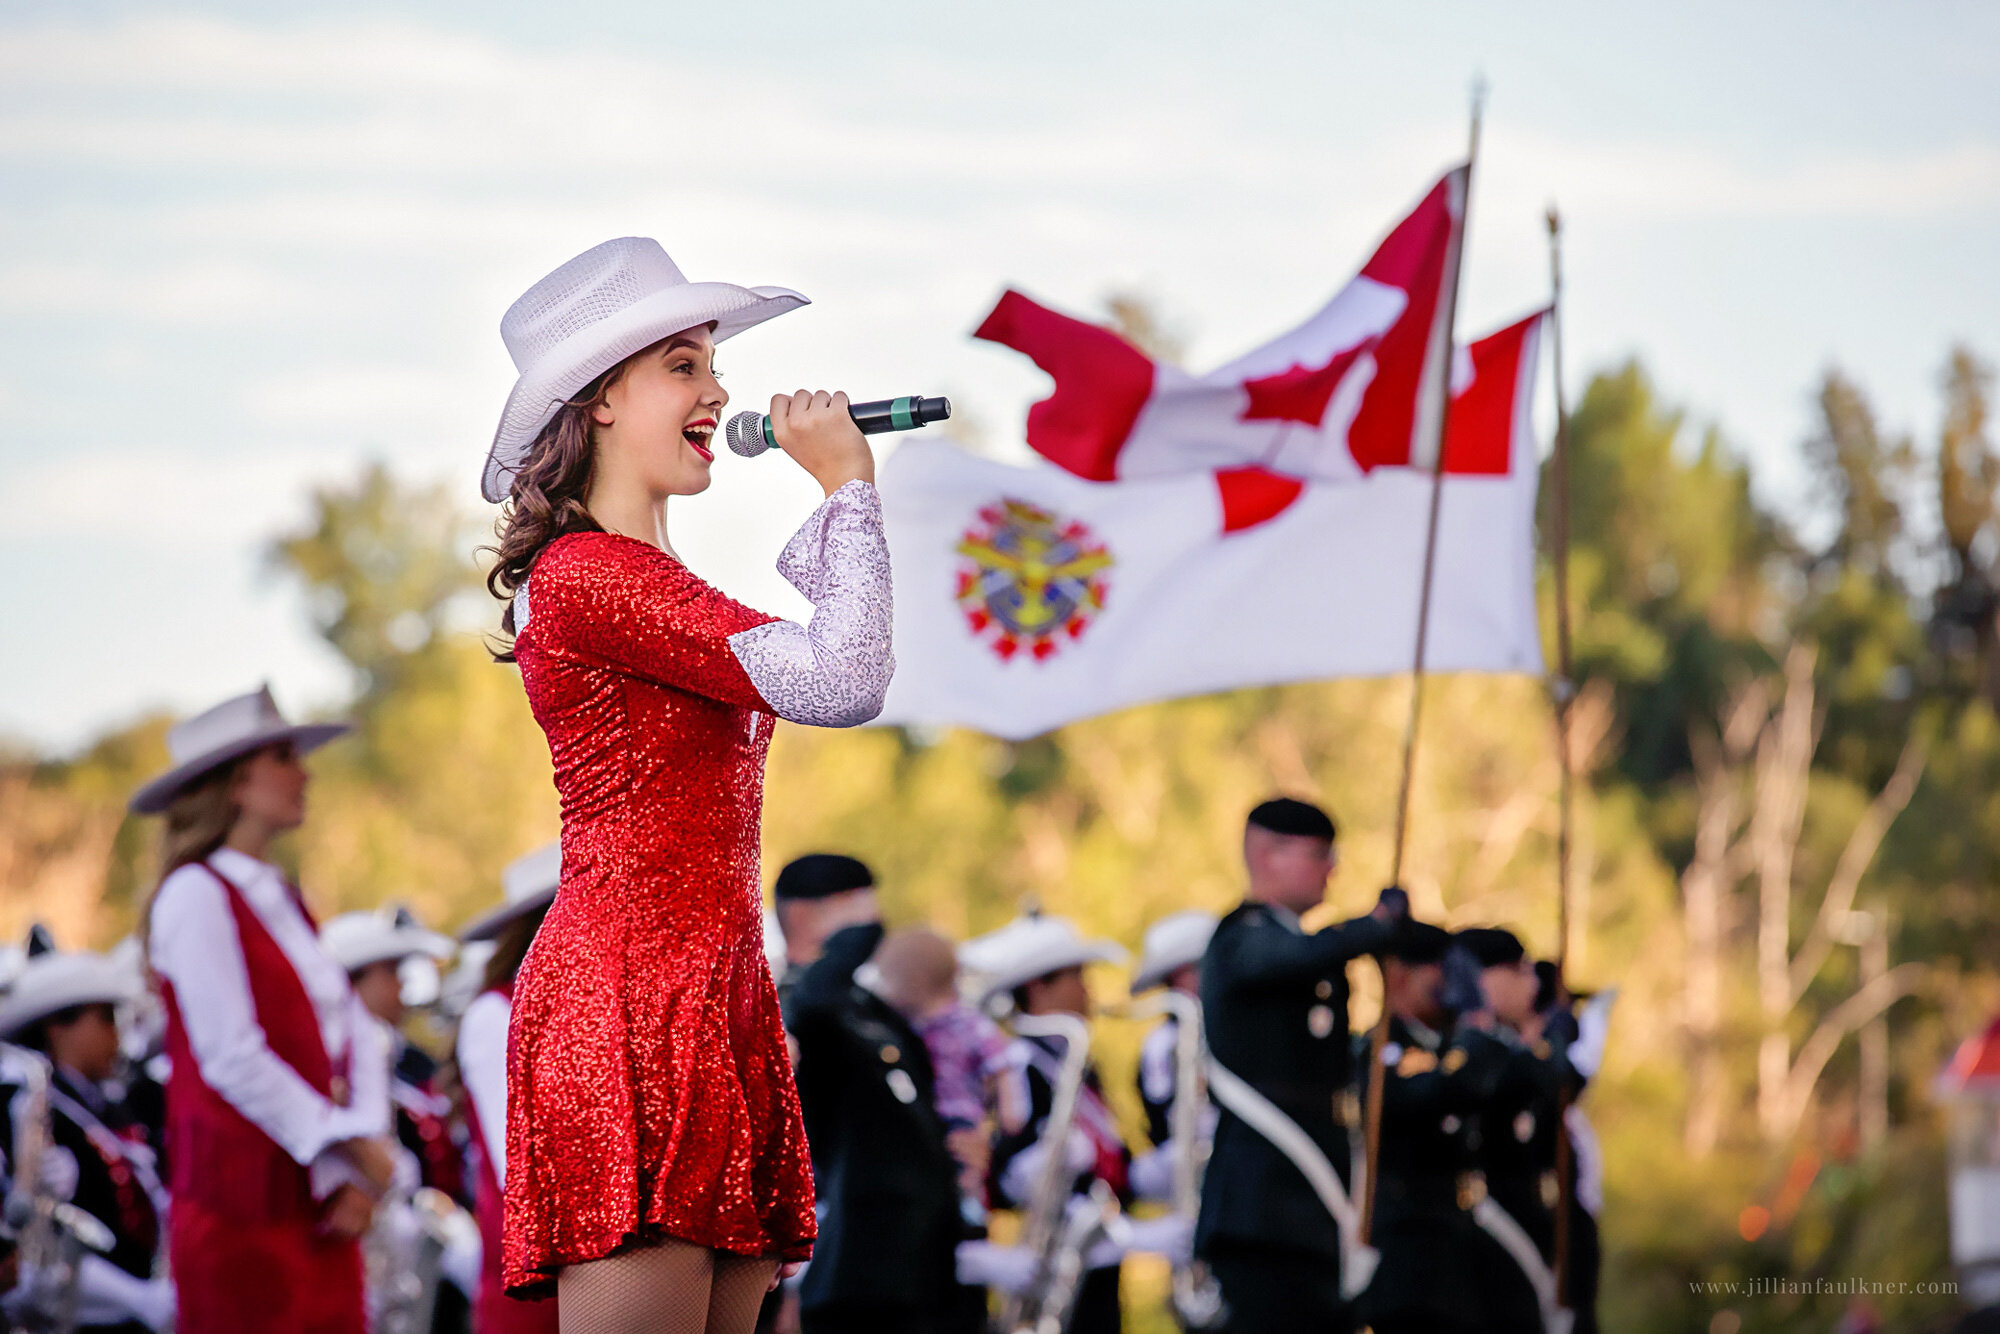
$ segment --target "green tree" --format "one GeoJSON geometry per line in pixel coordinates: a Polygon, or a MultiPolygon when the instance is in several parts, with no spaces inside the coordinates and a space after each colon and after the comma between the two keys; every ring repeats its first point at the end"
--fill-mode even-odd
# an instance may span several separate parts
{"type": "Polygon", "coordinates": [[[1901,582],[1906,526],[1904,507],[1914,466],[1914,448],[1908,437],[1885,437],[1861,388],[1836,368],[1824,373],[1816,398],[1821,423],[1804,444],[1804,454],[1821,503],[1837,521],[1835,533],[1821,559],[1886,582],[1901,582]]]}

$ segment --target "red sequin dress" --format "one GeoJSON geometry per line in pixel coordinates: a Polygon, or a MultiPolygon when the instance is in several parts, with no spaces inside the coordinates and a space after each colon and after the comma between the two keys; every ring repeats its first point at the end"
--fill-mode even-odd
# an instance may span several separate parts
{"type": "Polygon", "coordinates": [[[819,725],[854,725],[877,714],[890,677],[889,572],[876,491],[857,481],[832,495],[787,546],[778,567],[815,605],[807,626],[777,620],[732,601],[652,545],[603,532],[565,535],[545,548],[516,602],[516,655],[530,704],[549,741],[562,808],[562,886],[515,982],[510,1034],[504,1277],[514,1296],[548,1295],[562,1266],[608,1256],[626,1244],[668,1237],[739,1254],[806,1258],[814,1236],[814,1193],[806,1141],[773,982],[763,954],[759,838],[764,763],[776,716],[819,725]]]}

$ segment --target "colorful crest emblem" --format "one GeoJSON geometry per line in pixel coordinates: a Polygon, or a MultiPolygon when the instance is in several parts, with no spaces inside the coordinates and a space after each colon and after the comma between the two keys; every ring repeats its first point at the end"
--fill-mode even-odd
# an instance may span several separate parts
{"type": "Polygon", "coordinates": [[[1004,499],[979,510],[975,524],[966,531],[954,550],[963,558],[956,577],[956,598],[972,631],[1005,662],[1024,651],[1040,662],[1082,635],[1104,608],[1113,557],[1086,526],[1019,499],[1004,499]]]}

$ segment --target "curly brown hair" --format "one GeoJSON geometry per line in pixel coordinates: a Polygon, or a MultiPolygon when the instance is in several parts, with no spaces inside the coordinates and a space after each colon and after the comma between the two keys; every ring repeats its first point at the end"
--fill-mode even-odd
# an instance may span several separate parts
{"type": "Polygon", "coordinates": [[[524,584],[543,549],[558,537],[575,532],[603,531],[584,505],[594,471],[594,425],[591,416],[632,360],[628,358],[591,382],[562,405],[529,446],[513,478],[509,496],[496,523],[496,544],[484,549],[497,557],[485,580],[490,593],[506,602],[500,625],[506,641],[493,652],[496,661],[513,662],[512,639],[516,632],[513,594],[524,584]]]}

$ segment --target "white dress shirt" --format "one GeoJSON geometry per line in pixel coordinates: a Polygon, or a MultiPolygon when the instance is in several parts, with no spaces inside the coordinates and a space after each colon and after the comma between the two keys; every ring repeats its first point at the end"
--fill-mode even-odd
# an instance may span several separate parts
{"type": "Polygon", "coordinates": [[[460,1078],[476,1114],[481,1131],[483,1147],[493,1167],[497,1181],[504,1189],[507,1103],[507,1048],[511,1006],[506,996],[487,990],[473,1000],[461,1017],[456,1050],[460,1078]]]}
{"type": "Polygon", "coordinates": [[[226,846],[210,857],[214,868],[233,882],[297,974],[314,1010],[326,1049],[336,1071],[348,1057],[349,1104],[343,1107],[318,1092],[272,1049],[256,1017],[243,950],[225,890],[210,871],[197,863],[178,868],[161,884],[151,913],[150,958],[153,969],[172,986],[202,1080],[296,1161],[312,1168],[314,1194],[323,1197],[352,1176],[344,1159],[330,1154],[329,1147],[343,1140],[387,1135],[390,1127],[389,1049],[337,962],[328,957],[279,869],[226,846]]]}

